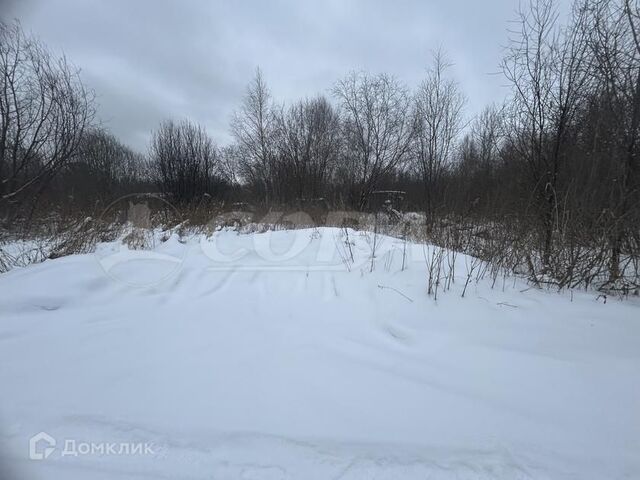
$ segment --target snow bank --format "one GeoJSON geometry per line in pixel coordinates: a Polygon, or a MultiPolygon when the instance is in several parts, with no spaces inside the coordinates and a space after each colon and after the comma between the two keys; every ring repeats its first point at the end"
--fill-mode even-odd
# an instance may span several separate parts
{"type": "MultiPolygon", "coordinates": [[[[517,280],[472,283],[460,299],[466,277],[464,256],[460,256],[453,287],[436,301],[426,294],[426,267],[430,248],[363,233],[326,228],[241,235],[227,230],[181,243],[175,236],[157,244],[152,253],[129,250],[117,244],[101,244],[95,254],[69,256],[0,275],[0,451],[14,478],[79,479],[127,478],[362,479],[637,478],[640,474],[640,305],[634,300],[598,302],[591,293],[555,294],[531,288],[517,280]],[[42,431],[56,441],[47,459],[30,460],[29,438],[42,431]],[[371,250],[375,241],[376,253],[372,270],[371,250]]],[[[49,445],[46,440],[34,446],[37,454],[49,445]]]]}

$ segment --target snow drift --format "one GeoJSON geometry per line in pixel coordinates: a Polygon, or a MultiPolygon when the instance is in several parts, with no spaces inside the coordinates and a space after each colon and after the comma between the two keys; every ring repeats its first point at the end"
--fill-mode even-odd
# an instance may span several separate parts
{"type": "Polygon", "coordinates": [[[365,233],[326,228],[241,235],[227,230],[182,242],[175,237],[156,244],[152,252],[131,251],[116,243],[100,245],[96,254],[69,256],[0,275],[0,455],[15,478],[103,479],[122,478],[404,479],[633,478],[640,476],[640,305],[634,300],[601,302],[588,292],[558,294],[531,288],[520,280],[472,282],[461,299],[469,259],[460,255],[451,289],[436,300],[427,294],[425,261],[431,248],[365,233]],[[56,442],[47,459],[30,460],[29,439],[43,431],[56,442]],[[151,445],[150,452],[104,449],[99,445],[151,445]],[[81,445],[96,446],[83,452],[81,445]]]}

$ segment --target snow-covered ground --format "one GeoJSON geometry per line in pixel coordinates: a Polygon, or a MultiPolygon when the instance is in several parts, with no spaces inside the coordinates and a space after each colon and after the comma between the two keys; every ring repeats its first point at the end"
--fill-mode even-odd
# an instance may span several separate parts
{"type": "Polygon", "coordinates": [[[640,305],[636,299],[599,301],[593,292],[556,293],[537,290],[516,279],[472,282],[461,299],[469,259],[459,254],[456,263],[456,282],[436,300],[427,295],[426,261],[431,249],[408,244],[402,271],[403,242],[378,236],[375,264],[371,272],[372,234],[351,233],[353,261],[341,229],[324,229],[242,234],[226,231],[181,243],[173,236],[150,252],[127,251],[115,244],[100,245],[96,254],[70,256],[14,270],[0,276],[0,466],[0,478],[57,479],[520,479],[589,479],[640,478],[640,305]],[[30,453],[29,439],[40,432],[46,433],[34,447],[30,453]]]}

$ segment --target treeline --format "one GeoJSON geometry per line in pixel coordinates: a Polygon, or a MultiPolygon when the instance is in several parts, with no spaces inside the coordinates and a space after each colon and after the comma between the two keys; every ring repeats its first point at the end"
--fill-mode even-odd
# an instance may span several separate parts
{"type": "Polygon", "coordinates": [[[336,82],[329,97],[321,95],[285,105],[274,100],[259,69],[247,88],[245,96],[230,125],[234,142],[221,149],[201,126],[189,121],[165,121],[154,131],[147,154],[136,154],[95,123],[95,101],[67,60],[53,57],[39,41],[24,35],[18,24],[0,25],[0,210],[5,223],[27,218],[44,205],[74,205],[85,210],[130,192],[158,191],[177,205],[192,206],[204,202],[241,202],[267,209],[305,209],[313,207],[372,210],[379,191],[402,191],[408,209],[426,212],[427,229],[446,222],[489,226],[494,233],[500,230],[532,253],[525,255],[528,270],[540,279],[547,276],[572,278],[578,268],[590,271],[605,265],[610,284],[619,283],[628,262],[638,260],[640,249],[640,164],[640,9],[637,0],[576,0],[567,19],[560,19],[552,0],[534,0],[518,14],[500,65],[510,93],[504,104],[490,106],[470,121],[465,114],[466,97],[451,74],[449,61],[441,51],[435,54],[425,78],[413,92],[392,75],[355,72],[336,82]]]}

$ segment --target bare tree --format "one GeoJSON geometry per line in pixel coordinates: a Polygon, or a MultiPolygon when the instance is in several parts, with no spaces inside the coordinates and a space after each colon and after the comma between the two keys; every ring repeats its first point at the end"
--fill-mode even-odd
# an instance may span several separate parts
{"type": "Polygon", "coordinates": [[[462,119],[463,109],[466,100],[459,87],[458,83],[450,78],[446,78],[446,72],[450,65],[442,51],[437,51],[434,56],[432,65],[428,72],[427,77],[420,85],[414,99],[414,111],[415,133],[412,147],[413,151],[414,167],[423,184],[425,208],[428,218],[432,217],[434,207],[433,203],[435,190],[439,187],[439,182],[447,165],[451,160],[456,138],[460,133],[463,126],[462,119]]]}
{"type": "Polygon", "coordinates": [[[505,173],[500,171],[505,137],[504,124],[504,109],[492,105],[486,108],[473,120],[470,130],[464,137],[458,148],[458,160],[449,172],[457,182],[454,188],[464,190],[454,195],[450,193],[449,203],[454,203],[457,199],[463,201],[457,206],[463,206],[464,211],[477,210],[481,207],[495,209],[497,193],[504,192],[505,185],[498,185],[499,181],[506,183],[505,173]]]}
{"type": "Polygon", "coordinates": [[[289,203],[319,198],[325,194],[327,184],[332,178],[339,153],[340,143],[339,116],[325,97],[319,97],[312,100],[301,101],[295,104],[284,113],[278,116],[278,161],[277,182],[279,186],[281,200],[289,203]]]}
{"type": "Polygon", "coordinates": [[[143,161],[142,156],[136,153],[121,143],[111,134],[102,128],[91,128],[85,132],[77,155],[74,163],[70,165],[70,169],[77,171],[83,169],[85,178],[81,181],[76,175],[76,183],[81,182],[84,189],[91,189],[91,197],[96,197],[104,200],[114,196],[126,184],[130,184],[139,180],[143,161]]]}
{"type": "Polygon", "coordinates": [[[219,195],[225,183],[221,172],[218,152],[214,143],[201,126],[185,121],[178,124],[171,121],[165,121],[153,134],[150,151],[153,172],[159,187],[163,193],[170,196],[174,201],[188,203],[201,198],[205,193],[215,197],[219,195]]]}
{"type": "Polygon", "coordinates": [[[503,109],[495,106],[491,106],[484,109],[474,120],[471,126],[471,134],[478,148],[478,158],[480,165],[489,170],[493,169],[498,159],[502,142],[504,138],[504,124],[503,117],[504,113],[503,109]]]}
{"type": "Polygon", "coordinates": [[[374,76],[364,73],[352,73],[336,84],[333,90],[334,94],[339,100],[344,114],[343,123],[343,132],[345,144],[345,158],[349,172],[352,186],[357,196],[351,200],[357,208],[364,209],[367,205],[370,196],[382,178],[406,160],[413,132],[411,122],[408,115],[410,103],[406,88],[393,77],[383,74],[374,76]]]}
{"type": "Polygon", "coordinates": [[[76,155],[85,129],[90,125],[94,116],[93,95],[85,89],[76,70],[63,58],[54,58],[39,41],[25,35],[18,23],[8,24],[0,23],[0,207],[6,209],[10,205],[14,213],[20,212],[27,198],[35,199],[48,182],[76,155]]]}
{"type": "Polygon", "coordinates": [[[270,93],[259,69],[257,68],[255,76],[248,86],[241,108],[234,116],[231,123],[231,129],[237,143],[242,160],[240,167],[242,175],[247,182],[260,188],[262,196],[266,204],[270,204],[273,194],[272,180],[275,161],[275,133],[276,127],[275,116],[272,108],[270,93]]]}
{"type": "Polygon", "coordinates": [[[610,252],[609,267],[609,282],[614,285],[621,276],[620,266],[624,240],[629,234],[629,227],[640,220],[637,213],[640,207],[639,184],[640,169],[639,164],[640,120],[640,7],[637,1],[627,0],[586,0],[583,7],[589,17],[584,30],[589,39],[589,45],[595,59],[594,68],[598,82],[595,94],[598,99],[598,116],[606,121],[606,125],[598,125],[600,134],[594,137],[591,154],[601,152],[605,157],[611,180],[611,191],[605,199],[610,227],[608,236],[610,252]]]}
{"type": "Polygon", "coordinates": [[[146,163],[144,156],[132,150],[120,142],[111,134],[103,128],[92,127],[86,130],[73,161],[64,167],[46,188],[41,197],[41,202],[58,207],[64,207],[64,214],[81,209],[90,209],[103,202],[111,201],[119,196],[138,191],[146,187],[143,174],[146,163]]]}
{"type": "Polygon", "coordinates": [[[521,10],[519,14],[519,30],[514,32],[502,64],[503,73],[512,86],[511,144],[528,169],[529,181],[537,213],[542,225],[542,261],[544,270],[548,269],[554,232],[558,222],[560,203],[559,181],[566,161],[566,147],[571,144],[571,129],[589,80],[589,59],[583,25],[585,12],[579,8],[574,9],[571,25],[563,28],[557,24],[557,13],[552,0],[531,0],[527,10],[521,10]]]}

